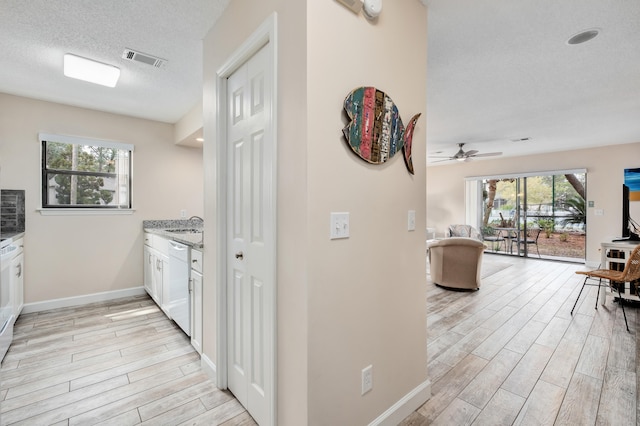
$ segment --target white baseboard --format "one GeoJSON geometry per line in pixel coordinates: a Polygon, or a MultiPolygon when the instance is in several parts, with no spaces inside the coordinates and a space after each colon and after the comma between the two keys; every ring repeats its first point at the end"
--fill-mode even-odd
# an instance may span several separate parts
{"type": "Polygon", "coordinates": [[[217,383],[217,371],[216,366],[210,358],[206,354],[201,354],[201,368],[210,379],[217,383]]]}
{"type": "Polygon", "coordinates": [[[392,406],[369,424],[369,426],[393,426],[397,425],[427,401],[431,396],[430,383],[429,379],[416,387],[392,406]]]}
{"type": "Polygon", "coordinates": [[[116,299],[141,295],[146,294],[144,287],[140,286],[127,289],[104,292],[66,298],[63,298],[25,304],[22,311],[23,314],[43,311],[53,309],[82,305],[116,299]]]}

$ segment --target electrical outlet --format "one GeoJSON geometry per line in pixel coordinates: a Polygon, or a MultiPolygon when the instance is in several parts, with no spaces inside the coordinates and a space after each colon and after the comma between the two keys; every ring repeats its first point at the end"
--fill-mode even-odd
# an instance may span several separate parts
{"type": "Polygon", "coordinates": [[[181,211],[180,209],[180,217],[184,219],[185,218],[187,217],[187,213],[186,209],[182,209],[181,211]]]}
{"type": "Polygon", "coordinates": [[[408,231],[415,231],[416,218],[416,214],[415,210],[409,210],[408,213],[408,231]]]}
{"type": "Polygon", "coordinates": [[[366,367],[362,370],[361,396],[365,394],[373,389],[373,373],[372,369],[374,368],[370,365],[366,367]]]}

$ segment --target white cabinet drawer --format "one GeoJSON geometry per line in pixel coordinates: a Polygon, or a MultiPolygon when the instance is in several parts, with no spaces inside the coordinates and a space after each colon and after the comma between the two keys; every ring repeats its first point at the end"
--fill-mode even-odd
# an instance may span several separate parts
{"type": "Polygon", "coordinates": [[[164,255],[167,256],[169,255],[169,240],[158,235],[153,235],[153,243],[152,247],[159,252],[164,255]]]}
{"type": "Polygon", "coordinates": [[[203,269],[203,257],[202,252],[198,250],[192,249],[191,254],[191,268],[195,270],[200,273],[202,273],[203,269]]]}

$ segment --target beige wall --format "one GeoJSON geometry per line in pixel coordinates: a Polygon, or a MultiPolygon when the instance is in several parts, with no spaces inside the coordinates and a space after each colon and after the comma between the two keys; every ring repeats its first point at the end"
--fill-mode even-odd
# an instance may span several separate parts
{"type": "MultiPolygon", "coordinates": [[[[443,234],[449,223],[465,223],[464,190],[464,177],[528,172],[549,171],[582,168],[587,169],[587,199],[595,202],[595,208],[587,208],[587,262],[597,265],[600,261],[600,242],[610,240],[621,233],[621,186],[623,182],[623,172],[625,168],[638,168],[640,163],[640,143],[618,145],[522,157],[514,157],[430,167],[427,170],[427,226],[436,228],[438,233],[443,234]],[[594,216],[594,209],[604,209],[604,216],[594,216]]],[[[634,201],[631,205],[631,216],[637,220],[640,216],[640,203],[634,201]]]]}
{"type": "MultiPolygon", "coordinates": [[[[372,85],[389,92],[405,121],[418,112],[426,112],[426,10],[418,0],[405,0],[387,3],[379,21],[371,23],[335,2],[269,0],[260,2],[234,0],[205,40],[205,78],[204,97],[205,135],[205,211],[207,227],[205,234],[205,277],[215,275],[215,235],[209,226],[214,223],[217,204],[215,170],[215,72],[233,52],[273,11],[278,12],[278,247],[277,282],[278,420],[281,425],[325,424],[367,424],[427,379],[424,233],[425,221],[425,115],[419,122],[414,137],[415,176],[409,176],[400,154],[384,166],[370,166],[352,153],[340,134],[346,123],[342,114],[342,102],[349,91],[361,85],[372,85]],[[347,240],[329,241],[329,216],[331,211],[350,211],[352,237],[347,240]],[[374,391],[360,397],[360,370],[370,364],[374,365],[374,391]],[[407,210],[416,210],[418,231],[407,232],[407,210]]],[[[205,310],[205,355],[215,359],[215,310],[205,310]]],[[[204,298],[207,306],[215,306],[215,283],[206,279],[204,298]]]]}
{"type": "Polygon", "coordinates": [[[0,184],[3,189],[26,189],[25,288],[25,302],[30,303],[142,286],[143,281],[142,258],[142,219],[179,218],[180,209],[186,209],[188,214],[202,215],[202,155],[200,150],[174,146],[172,125],[13,96],[0,93],[0,184]],[[121,216],[43,216],[35,210],[40,207],[40,145],[38,139],[38,132],[43,132],[119,141],[136,145],[133,160],[133,199],[134,214],[121,216]]]}
{"type": "Polygon", "coordinates": [[[309,424],[366,424],[426,380],[426,333],[424,216],[425,207],[426,61],[426,8],[415,0],[386,2],[382,13],[375,24],[353,14],[334,1],[321,2],[310,0],[308,6],[307,130],[308,270],[309,398],[309,424]],[[378,87],[393,99],[405,125],[415,113],[423,113],[417,125],[413,147],[414,177],[408,173],[401,152],[382,166],[369,165],[351,151],[340,132],[347,122],[341,111],[343,100],[351,90],[362,85],[378,87]],[[328,240],[329,216],[332,211],[350,211],[351,237],[347,240],[328,240]],[[360,371],[370,364],[374,367],[374,390],[369,394],[360,396],[360,371]],[[407,232],[407,213],[415,209],[419,218],[414,232],[407,232]]]}

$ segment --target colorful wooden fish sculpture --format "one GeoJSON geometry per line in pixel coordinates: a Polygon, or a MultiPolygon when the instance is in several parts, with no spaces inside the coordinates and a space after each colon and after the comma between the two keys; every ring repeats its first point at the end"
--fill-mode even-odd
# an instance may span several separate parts
{"type": "Polygon", "coordinates": [[[353,151],[364,160],[373,164],[381,164],[387,161],[401,149],[403,150],[405,162],[410,173],[414,174],[411,150],[414,127],[421,114],[419,113],[413,116],[405,129],[396,106],[387,94],[373,87],[360,87],[353,90],[346,98],[344,102],[344,108],[351,121],[343,130],[343,134],[353,151]]]}

